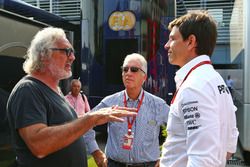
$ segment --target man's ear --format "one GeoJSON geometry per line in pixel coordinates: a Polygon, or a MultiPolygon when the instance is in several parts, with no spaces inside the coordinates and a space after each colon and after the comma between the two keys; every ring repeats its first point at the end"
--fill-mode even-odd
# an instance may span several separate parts
{"type": "Polygon", "coordinates": [[[144,74],[144,79],[143,83],[147,80],[147,76],[148,75],[144,74]]]}
{"type": "Polygon", "coordinates": [[[188,48],[193,49],[191,48],[196,48],[197,45],[196,36],[192,34],[190,35],[189,36],[187,40],[188,42],[188,48]]]}

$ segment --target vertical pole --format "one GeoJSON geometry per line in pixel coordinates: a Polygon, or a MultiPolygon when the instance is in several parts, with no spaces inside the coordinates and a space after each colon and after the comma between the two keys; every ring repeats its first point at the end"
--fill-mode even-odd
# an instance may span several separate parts
{"type": "Polygon", "coordinates": [[[50,8],[49,12],[52,13],[53,13],[53,4],[52,0],[50,0],[50,8]]]}

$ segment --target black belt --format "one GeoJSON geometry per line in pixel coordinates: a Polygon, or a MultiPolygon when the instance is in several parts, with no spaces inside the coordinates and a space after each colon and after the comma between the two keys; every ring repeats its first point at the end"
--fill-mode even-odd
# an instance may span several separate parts
{"type": "Polygon", "coordinates": [[[122,167],[150,167],[155,165],[156,163],[156,161],[147,162],[139,163],[125,163],[116,161],[112,159],[108,158],[108,161],[111,163],[115,163],[117,166],[122,167]]]}

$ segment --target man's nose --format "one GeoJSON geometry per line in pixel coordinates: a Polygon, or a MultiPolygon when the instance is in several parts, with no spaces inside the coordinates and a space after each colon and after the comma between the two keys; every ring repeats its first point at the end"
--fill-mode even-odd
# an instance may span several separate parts
{"type": "Polygon", "coordinates": [[[75,54],[72,52],[71,52],[68,58],[73,61],[75,60],[75,54]]]}
{"type": "Polygon", "coordinates": [[[169,41],[164,45],[164,49],[167,50],[169,49],[169,41]]]}

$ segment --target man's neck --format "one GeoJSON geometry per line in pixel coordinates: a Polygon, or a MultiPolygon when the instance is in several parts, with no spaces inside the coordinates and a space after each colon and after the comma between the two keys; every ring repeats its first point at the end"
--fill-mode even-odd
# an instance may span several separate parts
{"type": "Polygon", "coordinates": [[[192,55],[190,52],[190,55],[186,57],[184,57],[180,64],[175,64],[177,65],[181,68],[182,67],[195,58],[199,56],[200,55],[198,55],[194,53],[192,55]]]}
{"type": "Polygon", "coordinates": [[[128,95],[129,98],[133,100],[137,100],[140,94],[141,90],[141,88],[136,90],[132,89],[133,90],[129,89],[126,89],[126,91],[128,95]]]}

